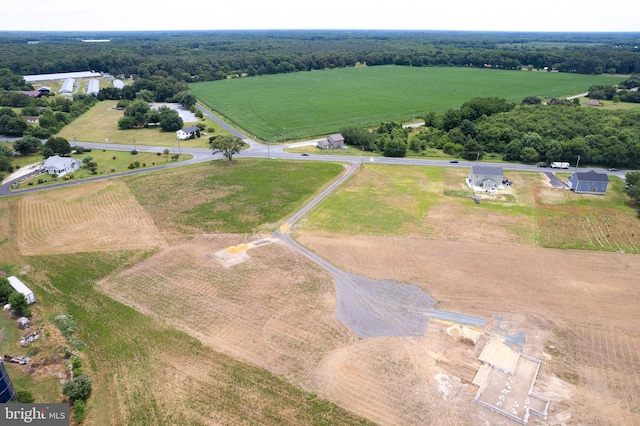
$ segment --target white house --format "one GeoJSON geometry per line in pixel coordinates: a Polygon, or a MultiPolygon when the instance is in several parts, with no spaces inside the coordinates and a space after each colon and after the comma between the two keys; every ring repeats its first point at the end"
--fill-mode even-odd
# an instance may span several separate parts
{"type": "Polygon", "coordinates": [[[192,127],[183,128],[177,131],[176,130],[177,139],[181,140],[185,140],[190,138],[192,135],[195,136],[197,131],[199,130],[197,126],[190,126],[192,127]]]}
{"type": "Polygon", "coordinates": [[[55,174],[59,176],[63,176],[64,174],[73,172],[81,168],[81,163],[79,160],[68,157],[61,157],[56,155],[47,158],[44,162],[42,169],[51,175],[55,174]]]}
{"type": "Polygon", "coordinates": [[[31,304],[35,302],[35,297],[32,291],[23,283],[15,276],[9,276],[8,280],[13,289],[18,292],[24,295],[26,299],[28,304],[31,304]]]}
{"type": "Polygon", "coordinates": [[[502,184],[503,172],[503,168],[498,166],[473,165],[470,170],[468,181],[471,186],[479,187],[485,190],[495,190],[498,186],[502,184]]]}

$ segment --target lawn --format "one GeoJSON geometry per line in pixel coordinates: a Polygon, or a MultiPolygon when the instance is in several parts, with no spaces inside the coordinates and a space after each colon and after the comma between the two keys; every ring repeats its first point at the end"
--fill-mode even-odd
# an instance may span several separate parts
{"type": "MultiPolygon", "coordinates": [[[[163,132],[158,128],[150,128],[123,130],[119,130],[117,124],[119,119],[123,117],[123,111],[115,109],[116,101],[100,101],[88,111],[63,128],[56,136],[61,136],[73,143],[74,137],[78,139],[78,144],[85,142],[93,142],[102,143],[108,139],[108,143],[165,147],[177,152],[179,143],[180,147],[199,148],[209,148],[207,136],[192,140],[178,141],[175,132],[163,132]]],[[[205,129],[215,128],[214,134],[228,134],[219,125],[209,118],[204,119],[205,129]]],[[[196,123],[187,123],[188,127],[196,123]]]]}
{"type": "Polygon", "coordinates": [[[533,95],[543,98],[564,97],[586,91],[592,84],[614,84],[620,81],[620,76],[495,70],[468,68],[378,66],[350,68],[253,77],[190,84],[191,89],[202,102],[248,132],[264,140],[271,141],[302,138],[334,132],[347,125],[370,126],[385,121],[408,121],[429,111],[440,113],[452,108],[456,108],[469,99],[480,96],[499,96],[518,103],[526,96],[533,95]]]}
{"type": "MultiPolygon", "coordinates": [[[[44,185],[56,183],[72,179],[76,180],[89,178],[101,175],[107,175],[129,171],[131,166],[136,169],[165,164],[176,161],[171,158],[174,153],[173,151],[166,155],[164,154],[139,152],[135,156],[126,151],[115,151],[94,149],[89,152],[85,152],[78,154],[72,154],[71,157],[81,161],[87,157],[92,157],[93,161],[98,164],[96,176],[89,170],[83,167],[75,172],[58,178],[54,178],[50,175],[44,174],[19,183],[19,188],[24,188],[33,185],[44,185]]],[[[43,161],[42,156],[38,154],[16,157],[12,162],[13,166],[23,167],[43,161]]],[[[184,161],[192,157],[188,155],[182,155],[179,161],[184,161]]]]}

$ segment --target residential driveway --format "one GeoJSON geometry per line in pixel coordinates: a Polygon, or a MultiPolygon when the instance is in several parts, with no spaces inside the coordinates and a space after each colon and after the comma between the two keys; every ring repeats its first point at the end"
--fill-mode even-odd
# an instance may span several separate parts
{"type": "Polygon", "coordinates": [[[557,178],[553,172],[549,172],[547,171],[543,173],[548,177],[548,178],[551,184],[554,188],[561,189],[569,189],[569,187],[564,183],[557,178]]]}

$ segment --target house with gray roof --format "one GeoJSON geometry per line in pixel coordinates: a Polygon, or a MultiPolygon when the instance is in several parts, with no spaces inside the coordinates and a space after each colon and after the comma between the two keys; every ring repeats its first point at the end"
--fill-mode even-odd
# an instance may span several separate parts
{"type": "Polygon", "coordinates": [[[605,194],[609,183],[609,178],[607,174],[601,173],[591,170],[587,172],[575,172],[569,179],[567,183],[570,189],[577,193],[601,194],[605,194]]]}
{"type": "Polygon", "coordinates": [[[327,138],[322,140],[317,143],[317,147],[321,149],[344,149],[344,137],[339,133],[337,134],[330,134],[327,138]]]}
{"type": "Polygon", "coordinates": [[[62,176],[68,173],[71,173],[81,168],[81,164],[80,160],[68,157],[62,157],[55,155],[47,158],[44,162],[42,169],[46,172],[52,175],[55,174],[59,176],[62,176]]]}
{"type": "Polygon", "coordinates": [[[181,140],[185,140],[196,136],[199,129],[197,126],[191,126],[189,127],[180,129],[176,131],[177,139],[181,140]]]}
{"type": "Polygon", "coordinates": [[[476,164],[471,167],[468,179],[469,184],[473,187],[479,187],[485,190],[495,190],[498,186],[502,184],[503,174],[503,168],[498,166],[489,166],[476,164]]]}

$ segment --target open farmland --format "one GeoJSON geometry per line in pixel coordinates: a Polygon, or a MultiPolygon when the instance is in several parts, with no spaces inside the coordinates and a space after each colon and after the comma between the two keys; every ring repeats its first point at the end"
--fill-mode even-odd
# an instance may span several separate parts
{"type": "Polygon", "coordinates": [[[406,121],[430,111],[443,112],[450,108],[457,108],[470,98],[497,96],[518,103],[526,96],[533,95],[543,98],[562,97],[584,92],[593,84],[611,84],[620,82],[619,76],[514,71],[468,68],[375,66],[270,75],[190,84],[191,89],[202,102],[248,132],[268,141],[300,138],[334,132],[346,125],[376,125],[383,121],[406,121]]]}
{"type": "MultiPolygon", "coordinates": [[[[282,243],[270,240],[271,231],[343,168],[334,164],[239,159],[128,177],[109,184],[89,183],[76,188],[76,197],[60,189],[0,200],[0,231],[9,237],[0,252],[20,252],[11,261],[18,267],[31,266],[25,280],[36,285],[39,309],[59,311],[62,306],[82,324],[81,337],[86,341],[96,387],[87,424],[340,424],[365,423],[359,416],[384,425],[449,425],[512,424],[472,402],[475,389],[470,383],[480,363],[476,360],[488,334],[501,326],[510,334],[526,332],[525,353],[544,360],[535,391],[551,400],[549,421],[530,420],[530,424],[638,424],[639,389],[635,379],[640,365],[640,335],[637,328],[640,264],[633,248],[639,246],[640,222],[623,201],[616,182],[607,196],[580,195],[550,188],[542,173],[508,172],[514,186],[474,204],[462,182],[468,171],[461,168],[402,167],[367,164],[294,228],[296,238],[339,268],[368,277],[417,284],[439,302],[439,308],[479,316],[488,322],[483,331],[431,320],[424,336],[360,338],[335,318],[336,295],[331,275],[282,243]],[[91,228],[101,229],[88,214],[64,215],[55,228],[41,227],[41,233],[55,235],[59,228],[84,229],[83,253],[27,255],[16,243],[26,198],[39,197],[52,206],[74,203],[79,212],[95,209],[107,188],[126,196],[128,210],[142,210],[166,244],[132,247],[115,243],[111,252],[102,251],[100,240],[92,237],[91,228]],[[584,210],[609,215],[609,245],[596,251],[544,248],[542,237],[558,231],[552,225],[584,210]],[[217,254],[226,249],[269,240],[247,251],[236,265],[222,262],[217,254]],[[267,205],[267,213],[254,207],[273,197],[285,201],[267,205]],[[567,211],[554,222],[546,222],[547,211],[567,211]]],[[[563,232],[544,245],[559,247],[584,241],[582,233],[563,232]]]]}

